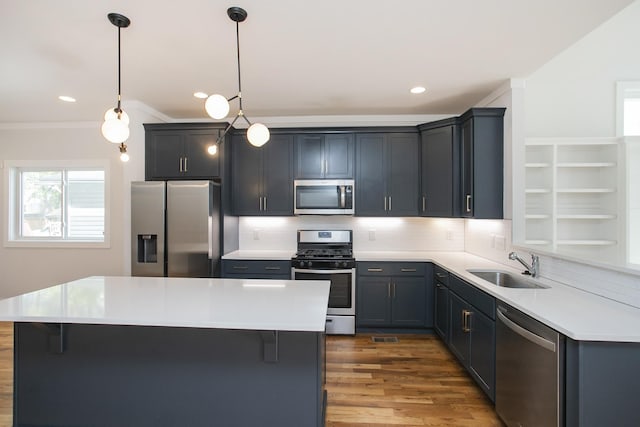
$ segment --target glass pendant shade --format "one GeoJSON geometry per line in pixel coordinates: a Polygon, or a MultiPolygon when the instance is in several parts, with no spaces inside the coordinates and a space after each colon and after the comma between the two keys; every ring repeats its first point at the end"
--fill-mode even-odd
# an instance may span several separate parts
{"type": "Polygon", "coordinates": [[[219,94],[215,94],[208,97],[205,103],[205,107],[207,114],[211,117],[215,119],[223,119],[228,115],[230,107],[229,103],[226,98],[219,94]]]}
{"type": "Polygon", "coordinates": [[[128,162],[130,158],[128,154],[129,153],[123,152],[125,153],[121,153],[120,158],[121,161],[124,162],[128,162]]]}
{"type": "Polygon", "coordinates": [[[116,118],[107,119],[102,125],[101,130],[103,136],[110,142],[120,144],[127,140],[130,134],[130,131],[127,123],[124,120],[116,118]]]}
{"type": "Polygon", "coordinates": [[[264,124],[260,123],[254,123],[248,128],[247,133],[247,137],[250,144],[257,147],[260,147],[267,143],[270,137],[270,133],[268,129],[264,124]]]}
{"type": "Polygon", "coordinates": [[[216,144],[212,144],[207,147],[207,151],[209,155],[216,155],[218,151],[218,148],[216,144]]]}
{"type": "MultiPolygon", "coordinates": [[[[104,119],[106,121],[110,119],[117,119],[118,117],[118,113],[116,112],[117,108],[110,108],[105,112],[104,119]]],[[[124,121],[128,126],[130,122],[128,114],[123,110],[121,108],[120,120],[124,121]]]]}

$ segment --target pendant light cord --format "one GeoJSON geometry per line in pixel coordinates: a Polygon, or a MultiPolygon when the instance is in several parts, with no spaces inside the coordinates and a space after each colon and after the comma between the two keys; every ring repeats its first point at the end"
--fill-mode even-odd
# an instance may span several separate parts
{"type": "Polygon", "coordinates": [[[120,118],[122,110],[121,107],[121,28],[122,27],[118,26],[118,91],[117,110],[118,118],[120,118]]]}
{"type": "Polygon", "coordinates": [[[236,21],[236,35],[237,57],[237,64],[238,86],[239,108],[242,113],[242,96],[241,91],[242,93],[241,84],[241,75],[240,56],[239,33],[239,22],[236,21]]]}

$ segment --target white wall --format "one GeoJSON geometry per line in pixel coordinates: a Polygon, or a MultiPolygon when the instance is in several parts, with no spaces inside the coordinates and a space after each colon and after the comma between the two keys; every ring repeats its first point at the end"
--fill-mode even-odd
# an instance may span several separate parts
{"type": "MultiPolygon", "coordinates": [[[[80,249],[0,247],[0,297],[15,295],[22,292],[37,289],[89,275],[117,275],[122,273],[121,255],[123,240],[123,226],[125,219],[123,212],[123,200],[121,192],[125,167],[119,160],[119,152],[116,145],[106,142],[99,132],[100,123],[77,123],[65,125],[33,125],[25,127],[4,128],[0,129],[0,160],[52,160],[99,159],[108,161],[110,172],[108,177],[110,189],[110,248],[84,248],[80,249]]],[[[7,223],[8,201],[3,197],[0,208],[0,219],[3,241],[7,231],[7,223]]],[[[0,177],[2,188],[5,188],[4,173],[0,177]]]]}

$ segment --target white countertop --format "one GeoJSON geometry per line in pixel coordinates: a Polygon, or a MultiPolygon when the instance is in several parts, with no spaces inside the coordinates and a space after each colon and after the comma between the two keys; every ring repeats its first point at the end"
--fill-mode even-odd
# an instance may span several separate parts
{"type": "Polygon", "coordinates": [[[258,280],[175,278],[122,277],[93,276],[11,298],[0,300],[0,321],[105,324],[259,330],[300,331],[323,332],[325,328],[330,281],[258,280]]]}
{"type": "Polygon", "coordinates": [[[362,252],[358,251],[354,254],[357,261],[430,261],[442,267],[487,293],[507,303],[567,336],[575,340],[593,341],[640,342],[640,309],[624,304],[566,285],[543,278],[537,279],[529,279],[549,287],[545,289],[519,289],[498,287],[469,273],[467,269],[489,269],[505,271],[519,275],[522,271],[464,252],[362,252]]]}

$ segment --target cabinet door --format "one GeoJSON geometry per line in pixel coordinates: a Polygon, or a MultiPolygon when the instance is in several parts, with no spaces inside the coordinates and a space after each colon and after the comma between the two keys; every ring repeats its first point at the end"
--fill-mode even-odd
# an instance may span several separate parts
{"type": "Polygon", "coordinates": [[[468,119],[463,122],[461,128],[461,201],[461,217],[473,217],[473,205],[474,201],[473,194],[473,119],[468,119]]]}
{"type": "Polygon", "coordinates": [[[454,217],[454,205],[459,199],[459,188],[453,184],[458,181],[455,176],[458,172],[454,165],[455,142],[456,130],[456,125],[450,125],[440,128],[427,130],[422,132],[421,149],[421,186],[420,215],[430,217],[454,217]]]}
{"type": "Polygon", "coordinates": [[[145,175],[146,180],[179,178],[182,174],[182,168],[183,146],[184,138],[183,133],[177,131],[171,132],[161,132],[157,131],[153,132],[147,131],[145,137],[145,148],[146,152],[145,175]]]}
{"type": "Polygon", "coordinates": [[[449,342],[450,348],[454,354],[466,368],[468,366],[469,350],[469,344],[468,317],[464,315],[470,311],[468,304],[454,293],[450,291],[449,296],[450,330],[450,340],[449,342]]]}
{"type": "Polygon", "coordinates": [[[261,215],[262,179],[262,150],[250,145],[244,135],[234,135],[230,140],[232,147],[232,186],[233,190],[232,197],[233,210],[236,215],[261,215]]]}
{"type": "Polygon", "coordinates": [[[424,327],[425,323],[426,309],[426,291],[424,278],[420,277],[398,277],[394,276],[392,279],[392,287],[391,310],[392,318],[391,322],[393,326],[412,327],[424,327]]]}
{"type": "Polygon", "coordinates": [[[387,165],[386,172],[387,206],[387,214],[393,216],[418,216],[419,176],[418,172],[419,160],[418,156],[419,150],[417,134],[388,134],[386,140],[387,165]]]}
{"type": "Polygon", "coordinates": [[[325,159],[323,155],[324,135],[298,135],[295,139],[295,179],[306,178],[324,178],[325,159]]]}
{"type": "Polygon", "coordinates": [[[356,314],[356,318],[358,326],[389,326],[391,321],[391,315],[389,302],[391,294],[391,286],[389,277],[375,277],[359,276],[357,283],[356,314]]]}
{"type": "Polygon", "coordinates": [[[434,329],[447,344],[449,341],[449,291],[447,287],[440,283],[436,283],[435,288],[435,310],[434,329]]]}
{"type": "Polygon", "coordinates": [[[495,321],[477,310],[470,315],[470,325],[469,370],[476,381],[493,402],[495,398],[495,321]]]}
{"type": "Polygon", "coordinates": [[[325,164],[324,177],[330,179],[349,179],[353,178],[354,150],[353,134],[329,134],[325,136],[324,149],[324,158],[325,164]]]}
{"type": "Polygon", "coordinates": [[[263,154],[263,188],[262,192],[263,200],[263,204],[262,215],[272,215],[289,216],[293,215],[293,179],[292,175],[293,139],[292,135],[272,135],[269,142],[261,148],[253,148],[258,151],[262,150],[263,154]]]}
{"type": "Polygon", "coordinates": [[[192,131],[187,134],[185,138],[183,168],[185,177],[207,179],[216,178],[220,176],[219,165],[220,154],[210,155],[207,150],[209,146],[215,144],[218,137],[218,130],[211,131],[192,131]]]}
{"type": "Polygon", "coordinates": [[[385,171],[386,170],[385,153],[385,139],[384,134],[360,134],[356,136],[356,180],[355,184],[356,200],[355,207],[356,215],[365,216],[387,216],[386,207],[385,171]]]}

